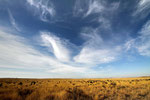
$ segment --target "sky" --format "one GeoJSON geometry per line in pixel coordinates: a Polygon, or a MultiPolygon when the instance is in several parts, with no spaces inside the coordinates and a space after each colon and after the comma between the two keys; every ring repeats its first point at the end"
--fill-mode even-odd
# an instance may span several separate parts
{"type": "Polygon", "coordinates": [[[97,78],[120,77],[127,77],[150,76],[150,0],[12,0],[0,0],[0,77],[3,78],[97,78]]]}

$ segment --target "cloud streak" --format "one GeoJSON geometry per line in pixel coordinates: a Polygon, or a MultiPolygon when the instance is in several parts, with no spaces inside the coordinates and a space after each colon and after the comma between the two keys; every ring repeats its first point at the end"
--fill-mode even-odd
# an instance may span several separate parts
{"type": "Polygon", "coordinates": [[[150,11],[150,0],[140,0],[138,3],[137,8],[136,6],[136,10],[133,14],[133,16],[138,16],[138,15],[142,18],[146,17],[149,13],[150,11]]]}
{"type": "Polygon", "coordinates": [[[141,55],[144,56],[150,56],[150,44],[149,46],[150,42],[150,20],[146,22],[145,25],[144,24],[142,28],[139,32],[138,31],[139,35],[138,37],[134,39],[130,39],[130,40],[126,42],[125,46],[127,51],[134,49],[141,55]]]}
{"type": "Polygon", "coordinates": [[[100,1],[96,0],[94,1],[90,1],[89,4],[88,10],[85,15],[86,16],[87,16],[93,13],[100,13],[104,10],[104,6],[102,5],[100,1]]]}
{"type": "Polygon", "coordinates": [[[57,59],[61,61],[69,61],[70,59],[70,52],[66,46],[65,40],[63,40],[53,35],[52,33],[48,32],[42,32],[41,35],[41,37],[43,41],[45,46],[49,47],[50,51],[54,54],[57,59]]]}
{"type": "Polygon", "coordinates": [[[74,16],[76,16],[83,15],[81,16],[86,17],[91,14],[96,13],[101,13],[103,11],[104,7],[101,2],[102,1],[94,0],[87,0],[89,1],[84,0],[80,1],[82,0],[76,0],[74,7],[74,16]]]}
{"type": "Polygon", "coordinates": [[[10,10],[8,8],[8,12],[10,19],[10,21],[13,27],[19,32],[21,31],[14,18],[10,10]]]}
{"type": "Polygon", "coordinates": [[[42,1],[44,0],[27,0],[27,3],[33,7],[34,7],[36,11],[34,12],[38,12],[40,16],[40,19],[43,21],[48,22],[49,21],[49,17],[51,17],[51,18],[55,16],[56,13],[54,9],[54,5],[50,2],[52,1],[46,0],[42,1]]]}
{"type": "MultiPolygon", "coordinates": [[[[75,74],[82,75],[87,73],[85,72],[92,71],[92,69],[90,69],[86,66],[77,64],[70,61],[69,62],[67,57],[68,55],[66,50],[65,52],[65,47],[62,45],[61,44],[59,38],[55,36],[50,35],[50,33],[46,34],[47,33],[42,33],[42,38],[49,44],[47,45],[52,45],[53,51],[53,52],[56,56],[56,58],[50,55],[47,55],[33,48],[33,46],[29,45],[26,39],[22,37],[8,32],[2,31],[0,31],[0,54],[0,68],[11,68],[31,70],[39,70],[42,72],[40,73],[59,74],[55,76],[58,77],[60,73],[61,76],[59,77],[71,77],[71,76],[67,76],[66,72],[67,73],[69,73],[73,75],[73,78],[75,74]],[[67,63],[63,63],[62,61],[66,60],[67,58],[67,63]],[[62,53],[59,55],[57,54],[62,53]],[[57,50],[58,48],[58,52],[57,50]]],[[[23,77],[27,76],[27,74],[28,73],[24,72],[23,77]]],[[[29,73],[31,74],[35,73],[33,72],[29,73]]],[[[19,71],[16,71],[16,75],[18,72],[19,71]]]]}
{"type": "Polygon", "coordinates": [[[150,56],[150,19],[143,27],[139,33],[140,35],[136,42],[137,43],[136,47],[139,53],[144,56],[150,56]]]}
{"type": "Polygon", "coordinates": [[[113,62],[113,61],[117,60],[117,58],[121,53],[121,47],[119,46],[115,46],[111,48],[108,45],[105,41],[104,42],[102,38],[98,32],[99,32],[98,29],[95,29],[85,28],[85,30],[81,33],[84,39],[86,39],[86,41],[83,46],[80,52],[77,56],[74,57],[75,62],[94,65],[100,64],[113,62]]]}
{"type": "Polygon", "coordinates": [[[19,68],[26,68],[27,66],[31,68],[32,68],[36,67],[35,68],[39,66],[40,67],[44,66],[43,63],[48,61],[50,62],[46,64],[53,63],[55,63],[54,59],[53,59],[50,57],[45,56],[36,50],[34,49],[30,46],[29,46],[25,43],[25,39],[24,38],[1,31],[0,34],[1,39],[0,42],[1,53],[0,55],[1,67],[9,67],[16,68],[14,67],[19,68]],[[34,62],[37,61],[36,63],[34,62]]]}

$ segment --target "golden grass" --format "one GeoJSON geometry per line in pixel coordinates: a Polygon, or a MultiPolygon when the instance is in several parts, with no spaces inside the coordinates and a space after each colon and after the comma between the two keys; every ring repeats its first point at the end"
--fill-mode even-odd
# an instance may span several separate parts
{"type": "Polygon", "coordinates": [[[142,77],[140,78],[126,78],[106,79],[0,79],[0,100],[150,100],[150,77],[142,77]]]}

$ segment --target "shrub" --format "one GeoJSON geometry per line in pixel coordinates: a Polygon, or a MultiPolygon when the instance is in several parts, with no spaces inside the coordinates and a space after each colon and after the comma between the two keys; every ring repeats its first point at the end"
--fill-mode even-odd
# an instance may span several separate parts
{"type": "Polygon", "coordinates": [[[34,91],[29,89],[25,89],[23,90],[18,90],[18,95],[20,96],[24,99],[34,91]]]}
{"type": "Polygon", "coordinates": [[[32,80],[31,85],[35,85],[36,83],[37,82],[33,81],[32,80]]]}
{"type": "Polygon", "coordinates": [[[4,84],[0,83],[0,87],[4,86],[2,85],[4,84]]]}
{"type": "Polygon", "coordinates": [[[21,82],[19,82],[18,85],[23,85],[23,83],[21,82]]]}

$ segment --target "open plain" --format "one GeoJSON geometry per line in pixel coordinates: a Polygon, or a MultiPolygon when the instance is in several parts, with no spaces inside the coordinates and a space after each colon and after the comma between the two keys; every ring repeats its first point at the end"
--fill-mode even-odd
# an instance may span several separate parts
{"type": "Polygon", "coordinates": [[[141,77],[139,78],[116,78],[110,79],[112,78],[106,79],[0,79],[0,100],[150,100],[150,77],[141,77]]]}

